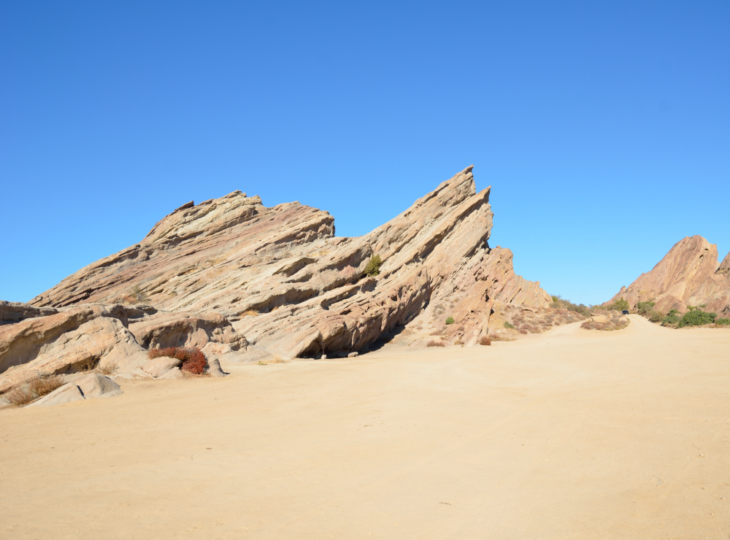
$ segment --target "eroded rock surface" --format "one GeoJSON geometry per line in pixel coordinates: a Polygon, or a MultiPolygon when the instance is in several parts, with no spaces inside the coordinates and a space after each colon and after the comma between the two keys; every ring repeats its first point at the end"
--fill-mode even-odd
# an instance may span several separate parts
{"type": "MultiPolygon", "coordinates": [[[[216,359],[270,356],[277,358],[344,356],[367,349],[383,336],[399,328],[416,327],[426,331],[443,329],[446,316],[456,320],[444,339],[472,344],[488,332],[496,303],[538,310],[548,307],[551,298],[536,284],[514,274],[511,251],[488,246],[493,216],[489,202],[490,188],[477,193],[470,166],[415,203],[408,210],[365,236],[354,238],[334,237],[334,220],[329,213],[292,202],[267,209],[258,197],[248,197],[240,191],[196,205],[188,203],[161,220],[140,243],[83,268],[33,300],[27,310],[51,310],[55,313],[0,326],[0,393],[34,371],[61,372],[90,359],[99,362],[110,357],[128,373],[146,364],[145,351],[151,347],[198,346],[216,359]],[[366,266],[375,254],[383,260],[379,273],[365,274],[366,266]]],[[[176,371],[171,367],[158,376],[176,371]]]]}
{"type": "MultiPolygon", "coordinates": [[[[249,198],[239,192],[195,206],[183,207],[161,221],[141,243],[85,268],[31,302],[38,306],[65,306],[81,301],[107,303],[128,301],[132,297],[166,311],[216,312],[232,321],[234,330],[251,342],[282,358],[357,351],[376,341],[381,335],[416,320],[423,325],[440,326],[444,309],[459,320],[469,343],[488,331],[492,305],[496,300],[545,308],[551,299],[538,285],[514,275],[510,250],[490,249],[488,243],[493,217],[489,202],[489,188],[477,193],[470,167],[419,200],[405,212],[362,238],[334,238],[334,223],[330,214],[295,203],[265,208],[257,197],[249,198]],[[384,261],[378,276],[364,276],[366,264],[375,253],[384,261]]],[[[147,346],[142,330],[154,317],[130,324],[131,331],[147,346]]],[[[203,344],[203,332],[198,332],[194,342],[203,344]]]]}
{"type": "Polygon", "coordinates": [[[672,309],[682,312],[686,311],[688,306],[705,306],[704,311],[717,313],[720,318],[730,316],[730,253],[720,265],[718,261],[718,248],[700,236],[694,236],[681,239],[651,271],[643,274],[628,287],[623,287],[610,302],[623,298],[627,300],[633,309],[640,302],[654,301],[656,310],[665,313],[672,309]]]}

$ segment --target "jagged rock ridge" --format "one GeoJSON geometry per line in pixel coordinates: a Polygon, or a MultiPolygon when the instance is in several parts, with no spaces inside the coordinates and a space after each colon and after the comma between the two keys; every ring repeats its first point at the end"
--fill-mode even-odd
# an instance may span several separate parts
{"type": "Polygon", "coordinates": [[[611,302],[624,297],[633,308],[640,302],[654,301],[656,310],[664,312],[674,309],[683,312],[687,310],[687,306],[705,306],[705,311],[712,311],[723,317],[730,315],[730,254],[727,255],[722,263],[718,263],[718,248],[701,236],[692,236],[683,239],[673,246],[664,258],[649,272],[642,274],[628,287],[624,287],[612,298],[611,302]]]}
{"type": "Polygon", "coordinates": [[[207,354],[243,358],[262,353],[288,358],[325,354],[342,355],[363,350],[391,330],[408,325],[427,331],[443,329],[446,316],[453,316],[458,324],[449,328],[449,339],[470,345],[488,332],[495,302],[537,309],[548,307],[551,298],[538,284],[514,275],[510,250],[488,246],[493,216],[489,202],[490,188],[477,193],[471,166],[414,203],[408,210],[365,236],[354,238],[335,237],[334,218],[328,213],[293,202],[266,208],[258,197],[249,197],[239,191],[195,205],[189,202],[161,220],[140,243],[83,268],[31,301],[29,306],[5,305],[7,324],[0,329],[0,372],[12,366],[19,366],[0,376],[0,392],[19,382],[29,373],[21,366],[32,366],[37,371],[49,365],[55,373],[91,359],[102,364],[110,354],[129,371],[144,365],[143,353],[149,347],[187,345],[203,347],[207,354]],[[85,335],[90,327],[104,339],[87,339],[83,348],[73,349],[73,340],[61,339],[68,332],[85,335]],[[365,275],[367,263],[376,253],[383,261],[379,275],[365,275]]]}
{"type": "Polygon", "coordinates": [[[135,294],[161,310],[214,311],[228,318],[247,340],[284,357],[357,350],[376,340],[381,334],[413,320],[435,300],[447,296],[455,314],[463,314],[467,342],[488,331],[488,320],[493,302],[498,299],[542,308],[550,299],[537,285],[513,275],[511,251],[488,248],[493,215],[489,203],[490,187],[477,194],[471,166],[416,202],[405,212],[362,238],[335,238],[333,219],[328,213],[294,203],[265,208],[258,197],[249,198],[239,192],[195,206],[189,203],[160,221],[140,244],[93,264],[66,279],[30,303],[36,306],[65,306],[81,302],[111,303],[126,302],[135,294]],[[363,276],[364,267],[374,253],[385,261],[378,277],[363,276]]]}

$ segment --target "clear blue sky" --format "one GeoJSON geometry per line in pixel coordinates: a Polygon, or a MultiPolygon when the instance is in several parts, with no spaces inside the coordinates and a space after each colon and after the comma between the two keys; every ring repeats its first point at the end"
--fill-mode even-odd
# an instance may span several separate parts
{"type": "Polygon", "coordinates": [[[0,200],[2,204],[0,299],[25,302],[85,265],[140,241],[156,221],[184,202],[218,197],[237,189],[260,195],[267,206],[294,200],[332,212],[339,235],[362,235],[393,217],[444,180],[473,163],[478,189],[491,185],[495,221],[491,244],[513,249],[517,273],[541,282],[547,291],[583,303],[602,302],[650,268],[683,236],[699,234],[718,244],[723,258],[730,246],[730,2],[292,2],[37,2],[29,0],[0,2],[0,200]]]}

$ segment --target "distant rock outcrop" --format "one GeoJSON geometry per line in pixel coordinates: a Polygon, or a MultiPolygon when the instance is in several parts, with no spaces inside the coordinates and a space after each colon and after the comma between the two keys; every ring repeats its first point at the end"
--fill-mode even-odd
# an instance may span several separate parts
{"type": "Polygon", "coordinates": [[[692,236],[683,239],[672,247],[665,257],[649,272],[643,274],[628,287],[623,287],[613,298],[611,302],[624,297],[632,308],[639,302],[655,301],[655,310],[666,313],[673,308],[681,312],[687,311],[687,306],[705,306],[703,310],[715,312],[721,317],[730,316],[730,253],[719,265],[717,246],[700,236],[692,236]]]}
{"type": "MultiPolygon", "coordinates": [[[[35,371],[68,369],[88,356],[99,361],[118,350],[137,359],[129,364],[129,370],[142,367],[139,354],[152,347],[198,346],[217,360],[233,354],[239,361],[268,354],[282,358],[342,356],[365,349],[399,326],[414,325],[425,331],[443,329],[447,315],[459,323],[449,327],[448,338],[469,345],[488,333],[494,304],[522,306],[531,309],[547,308],[552,298],[536,284],[514,274],[511,251],[488,246],[493,216],[489,202],[490,187],[477,194],[470,166],[415,203],[410,209],[365,236],[354,238],[335,237],[334,220],[330,214],[295,202],[266,208],[258,197],[248,197],[240,191],[195,205],[188,203],[161,220],[140,243],[90,265],[33,299],[17,318],[37,317],[0,327],[0,373],[12,365],[32,365],[35,371]],[[107,326],[106,338],[87,339],[82,353],[61,335],[66,332],[90,335],[84,325],[107,326]],[[377,255],[383,264],[368,264],[377,255]]],[[[7,373],[0,375],[0,393],[23,378],[17,368],[11,383],[7,373]]]]}

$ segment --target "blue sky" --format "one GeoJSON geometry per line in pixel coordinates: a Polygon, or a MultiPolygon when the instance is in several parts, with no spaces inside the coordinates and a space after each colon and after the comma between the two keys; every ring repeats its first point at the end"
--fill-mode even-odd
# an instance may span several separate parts
{"type": "Polygon", "coordinates": [[[547,291],[582,303],[601,303],[655,264],[682,237],[698,233],[719,246],[721,258],[730,250],[730,31],[730,2],[713,2],[123,2],[28,2],[0,2],[0,195],[3,229],[0,239],[0,299],[25,302],[87,264],[140,241],[156,221],[184,202],[218,197],[237,189],[261,196],[267,206],[295,200],[333,213],[338,235],[358,236],[389,220],[450,176],[473,163],[478,189],[491,185],[495,221],[491,244],[513,249],[516,272],[541,283],[547,291]]]}

